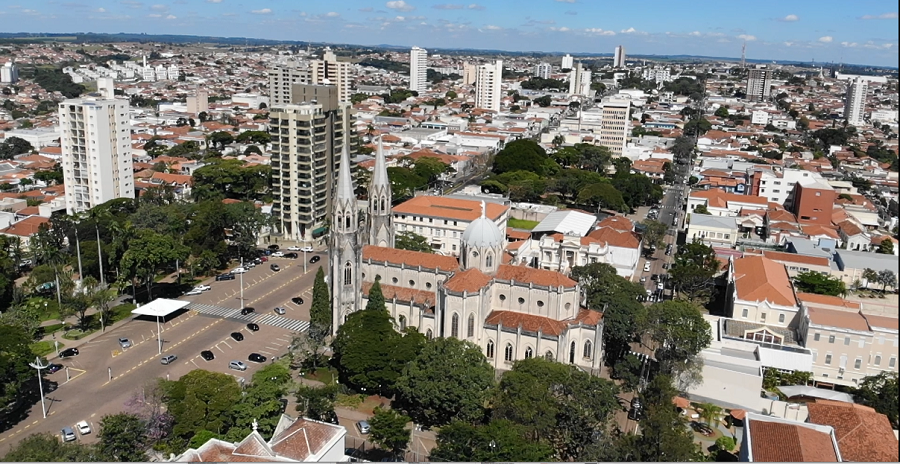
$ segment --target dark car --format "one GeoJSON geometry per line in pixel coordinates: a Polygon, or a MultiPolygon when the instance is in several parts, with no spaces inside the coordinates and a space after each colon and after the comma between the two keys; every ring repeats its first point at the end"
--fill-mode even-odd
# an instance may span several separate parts
{"type": "Polygon", "coordinates": [[[245,307],[241,309],[240,314],[243,315],[247,315],[252,313],[255,312],[255,308],[251,307],[245,307]]]}
{"type": "Polygon", "coordinates": [[[285,253],[283,257],[286,258],[292,259],[296,259],[299,257],[298,253],[294,252],[288,252],[290,253],[285,253]]]}
{"type": "Polygon", "coordinates": [[[64,350],[60,352],[59,356],[60,358],[64,358],[76,356],[79,354],[79,350],[76,348],[70,348],[64,350]]]}
{"type": "Polygon", "coordinates": [[[298,296],[299,297],[294,297],[290,300],[295,304],[298,305],[302,305],[304,302],[303,298],[298,296]]]}
{"type": "Polygon", "coordinates": [[[286,411],[288,404],[288,400],[284,398],[280,398],[278,401],[281,405],[281,413],[283,413],[286,411]]]}
{"type": "Polygon", "coordinates": [[[280,246],[276,244],[272,244],[267,247],[268,249],[273,251],[281,249],[280,248],[280,246]]]}
{"type": "Polygon", "coordinates": [[[311,263],[315,263],[319,261],[320,261],[321,257],[317,255],[314,255],[310,260],[309,262],[311,263]]]}
{"type": "Polygon", "coordinates": [[[254,323],[248,323],[247,326],[248,329],[255,332],[255,331],[259,331],[259,325],[254,323]]]}
{"type": "Polygon", "coordinates": [[[273,263],[269,266],[271,270],[276,272],[280,271],[281,267],[277,264],[273,263]]]}
{"type": "Polygon", "coordinates": [[[213,360],[215,357],[212,351],[208,350],[203,350],[205,351],[201,351],[200,355],[204,360],[209,361],[213,360]]]}
{"type": "Polygon", "coordinates": [[[232,274],[229,273],[225,274],[221,274],[216,276],[215,279],[217,281],[221,281],[234,280],[235,278],[236,277],[232,274]]]}
{"type": "Polygon", "coordinates": [[[642,404],[638,398],[632,398],[630,405],[631,407],[628,413],[628,419],[638,421],[640,420],[642,412],[642,404]]]}
{"type": "Polygon", "coordinates": [[[232,333],[231,334],[231,338],[238,342],[243,341],[244,337],[240,332],[234,332],[232,333]]]}
{"type": "Polygon", "coordinates": [[[249,361],[257,363],[261,363],[265,362],[267,358],[264,356],[260,354],[256,353],[251,353],[248,357],[249,361]]]}
{"type": "Polygon", "coordinates": [[[322,414],[322,421],[327,422],[334,424],[339,424],[338,417],[335,412],[336,411],[331,410],[326,412],[322,414]]]}
{"type": "Polygon", "coordinates": [[[65,367],[59,364],[49,364],[47,368],[48,368],[48,372],[52,374],[62,369],[65,367]]]}

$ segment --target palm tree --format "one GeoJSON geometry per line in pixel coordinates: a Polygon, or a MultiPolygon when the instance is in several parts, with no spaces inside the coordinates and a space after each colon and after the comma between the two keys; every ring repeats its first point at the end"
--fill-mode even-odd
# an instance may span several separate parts
{"type": "Polygon", "coordinates": [[[862,275],[863,279],[867,281],[866,285],[867,289],[869,284],[878,282],[878,272],[870,268],[865,268],[862,275]]]}
{"type": "Polygon", "coordinates": [[[699,415],[708,425],[713,426],[717,421],[722,412],[722,408],[714,404],[710,403],[702,403],[697,406],[700,410],[699,415]]]}

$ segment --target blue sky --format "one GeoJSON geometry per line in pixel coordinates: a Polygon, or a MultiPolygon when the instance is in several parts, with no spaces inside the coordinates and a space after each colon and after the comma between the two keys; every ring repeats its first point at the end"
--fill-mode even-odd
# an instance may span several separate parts
{"type": "Polygon", "coordinates": [[[898,66],[898,9],[896,1],[873,0],[839,1],[687,1],[525,0],[471,0],[459,1],[396,0],[392,1],[354,0],[311,1],[297,0],[140,0],[4,0],[0,6],[0,22],[6,32],[119,32],[250,37],[272,39],[352,43],[367,45],[388,44],[408,46],[600,53],[611,53],[616,45],[624,45],[628,54],[740,56],[741,44],[746,43],[748,59],[795,60],[898,66]]]}

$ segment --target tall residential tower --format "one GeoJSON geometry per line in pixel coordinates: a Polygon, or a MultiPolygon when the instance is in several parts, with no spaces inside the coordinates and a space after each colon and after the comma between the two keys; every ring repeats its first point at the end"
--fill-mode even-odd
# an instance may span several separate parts
{"type": "Polygon", "coordinates": [[[613,68],[626,68],[626,57],[625,50],[624,46],[618,45],[620,46],[615,47],[613,61],[613,68]]]}
{"type": "Polygon", "coordinates": [[[427,50],[417,47],[412,47],[410,54],[410,75],[409,90],[421,92],[427,89],[427,50]]]}
{"type": "Polygon", "coordinates": [[[476,100],[475,104],[476,108],[488,109],[496,112],[500,112],[501,94],[502,90],[501,86],[502,82],[503,60],[498,60],[493,64],[486,64],[478,66],[477,70],[476,85],[476,100]]]}
{"type": "Polygon", "coordinates": [[[866,98],[868,87],[868,81],[863,78],[857,78],[850,82],[847,90],[844,113],[845,118],[850,125],[861,126],[864,122],[866,98]]]}
{"type": "Polygon", "coordinates": [[[755,68],[749,70],[747,84],[746,99],[752,102],[765,101],[769,99],[771,91],[773,72],[762,65],[760,65],[755,68]]]}

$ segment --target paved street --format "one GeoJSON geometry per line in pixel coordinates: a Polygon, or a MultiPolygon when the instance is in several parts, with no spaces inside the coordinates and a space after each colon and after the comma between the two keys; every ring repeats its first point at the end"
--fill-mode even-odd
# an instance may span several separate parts
{"type": "Polygon", "coordinates": [[[77,346],[81,354],[72,358],[49,360],[67,367],[45,377],[44,388],[49,417],[43,420],[40,402],[33,406],[27,417],[13,428],[0,434],[0,454],[5,454],[13,444],[32,433],[47,432],[58,434],[62,427],[84,420],[91,423],[94,433],[78,439],[87,442],[94,442],[99,421],[104,415],[123,411],[125,402],[153,378],[168,378],[174,380],[196,368],[225,373],[249,380],[260,365],[247,361],[248,354],[255,352],[268,357],[284,355],[291,340],[292,329],[305,328],[308,320],[312,286],[317,268],[328,262],[322,254],[322,260],[308,267],[308,272],[304,275],[302,258],[296,260],[275,258],[244,273],[244,305],[256,307],[256,315],[240,316],[240,280],[216,282],[211,279],[205,282],[213,288],[200,295],[181,298],[196,304],[232,309],[233,313],[223,312],[209,314],[202,311],[186,310],[172,316],[162,326],[162,355],[174,354],[179,358],[170,365],[161,365],[155,320],[141,317],[120,323],[104,333],[76,343],[67,341],[67,347],[77,346]],[[246,371],[228,370],[230,360],[240,360],[249,366],[246,371]],[[213,350],[216,359],[207,362],[199,356],[200,351],[213,350]],[[134,346],[123,350],[116,340],[121,337],[128,337],[134,346]],[[259,332],[252,332],[245,326],[250,319],[260,325],[259,332]],[[272,309],[278,305],[287,309],[284,316],[276,316],[272,309]],[[245,339],[239,343],[229,336],[233,332],[241,332],[245,339]],[[298,306],[289,300],[295,296],[302,296],[305,302],[298,306]],[[279,272],[272,271],[268,264],[274,262],[282,266],[279,272]],[[48,381],[58,384],[57,390],[48,393],[48,381]]]}

